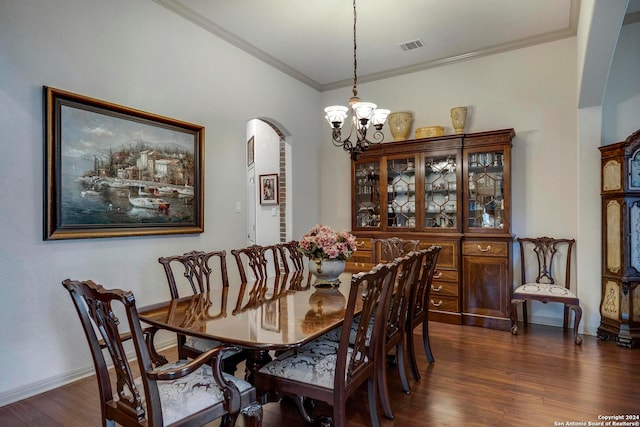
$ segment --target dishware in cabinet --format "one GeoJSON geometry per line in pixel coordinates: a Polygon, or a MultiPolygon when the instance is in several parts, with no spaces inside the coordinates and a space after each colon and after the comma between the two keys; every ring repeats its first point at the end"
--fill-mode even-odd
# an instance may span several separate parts
{"type": "Polygon", "coordinates": [[[420,201],[416,199],[417,194],[416,189],[416,156],[407,156],[397,157],[393,157],[387,157],[385,162],[387,190],[386,188],[387,215],[387,219],[386,223],[387,229],[404,228],[416,228],[416,207],[420,201]]]}
{"type": "Polygon", "coordinates": [[[380,226],[381,216],[380,167],[380,162],[362,162],[353,164],[353,179],[352,194],[353,200],[352,207],[353,211],[352,216],[354,223],[354,227],[371,228],[376,228],[380,226]]]}
{"type": "Polygon", "coordinates": [[[437,228],[441,231],[451,230],[456,231],[459,227],[459,189],[460,173],[459,156],[457,150],[443,152],[425,153],[423,157],[424,161],[424,200],[424,221],[423,225],[425,229],[437,228]]]}
{"type": "Polygon", "coordinates": [[[466,150],[467,170],[467,220],[465,225],[467,229],[500,230],[510,229],[507,205],[509,201],[509,190],[504,188],[508,181],[505,177],[507,165],[505,161],[505,150],[501,148],[490,148],[486,151],[466,150]]]}

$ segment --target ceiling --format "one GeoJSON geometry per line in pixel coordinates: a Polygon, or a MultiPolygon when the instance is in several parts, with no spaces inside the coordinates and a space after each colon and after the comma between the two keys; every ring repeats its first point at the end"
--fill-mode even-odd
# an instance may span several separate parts
{"type": "MultiPolygon", "coordinates": [[[[477,57],[575,36],[581,0],[478,0],[361,0],[357,6],[357,62],[358,82],[373,81],[477,57]],[[404,51],[399,45],[418,40],[424,47],[404,51]]],[[[154,0],[154,1],[265,62],[320,91],[352,85],[354,72],[353,37],[353,5],[351,0],[324,0],[312,2],[308,0],[154,0]]],[[[640,15],[640,0],[631,0],[628,11],[640,15]]]]}

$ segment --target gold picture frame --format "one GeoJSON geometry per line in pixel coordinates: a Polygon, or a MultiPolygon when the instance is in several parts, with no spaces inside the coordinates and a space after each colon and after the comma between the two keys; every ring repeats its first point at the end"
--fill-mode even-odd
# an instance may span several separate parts
{"type": "Polygon", "coordinates": [[[44,86],[45,119],[44,240],[198,233],[204,232],[203,166],[204,152],[204,127],[73,93],[44,86]]]}

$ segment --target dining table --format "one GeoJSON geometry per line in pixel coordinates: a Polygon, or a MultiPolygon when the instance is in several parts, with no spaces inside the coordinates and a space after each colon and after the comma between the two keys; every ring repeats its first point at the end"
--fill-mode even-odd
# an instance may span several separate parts
{"type": "Polygon", "coordinates": [[[334,285],[314,285],[315,279],[307,269],[242,283],[230,284],[226,287],[213,285],[209,291],[185,297],[164,301],[138,309],[140,320],[159,329],[195,337],[216,340],[224,344],[247,350],[248,357],[245,363],[245,379],[252,381],[253,374],[272,359],[270,352],[280,352],[299,347],[317,338],[343,323],[347,299],[351,288],[351,278],[354,273],[370,270],[374,265],[363,263],[347,263],[347,268],[339,277],[339,282],[334,285]]]}

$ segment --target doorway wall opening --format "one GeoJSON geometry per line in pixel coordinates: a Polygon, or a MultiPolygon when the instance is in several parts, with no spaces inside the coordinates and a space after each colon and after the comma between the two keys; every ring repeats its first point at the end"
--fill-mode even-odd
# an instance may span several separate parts
{"type": "Polygon", "coordinates": [[[266,118],[257,118],[247,122],[246,133],[247,155],[247,243],[265,245],[291,240],[291,187],[290,146],[287,142],[287,131],[274,120],[266,118]],[[277,199],[275,204],[273,200],[265,201],[261,196],[261,179],[277,175],[277,199]]]}

